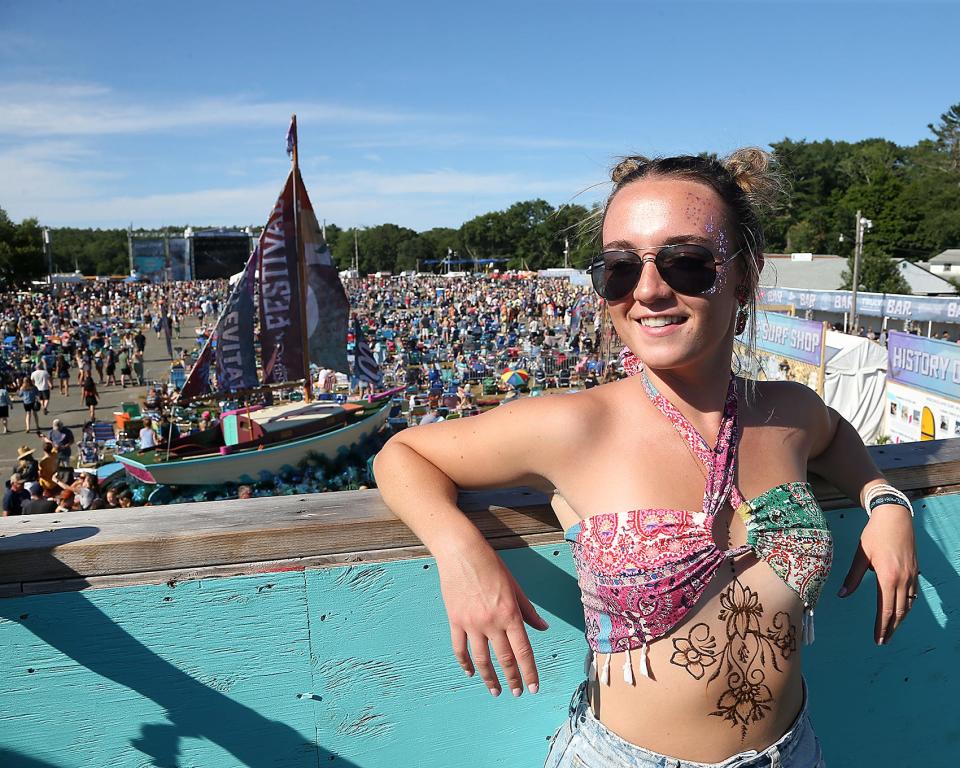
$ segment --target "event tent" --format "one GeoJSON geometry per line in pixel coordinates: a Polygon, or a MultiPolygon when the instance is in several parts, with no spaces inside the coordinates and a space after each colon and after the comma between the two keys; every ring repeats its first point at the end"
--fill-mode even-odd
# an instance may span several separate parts
{"type": "Polygon", "coordinates": [[[826,335],[826,367],[824,387],[824,401],[852,424],[866,444],[875,444],[882,433],[884,418],[887,353],[883,346],[871,340],[834,331],[828,331],[826,335]]]}

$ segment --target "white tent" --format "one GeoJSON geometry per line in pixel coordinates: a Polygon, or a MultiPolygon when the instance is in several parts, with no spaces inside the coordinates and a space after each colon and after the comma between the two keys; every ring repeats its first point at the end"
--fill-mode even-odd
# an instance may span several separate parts
{"type": "Polygon", "coordinates": [[[826,372],[824,386],[824,399],[827,405],[833,408],[852,424],[866,444],[874,444],[882,432],[885,402],[885,387],[887,363],[887,351],[882,345],[864,338],[829,330],[826,335],[826,372]]]}

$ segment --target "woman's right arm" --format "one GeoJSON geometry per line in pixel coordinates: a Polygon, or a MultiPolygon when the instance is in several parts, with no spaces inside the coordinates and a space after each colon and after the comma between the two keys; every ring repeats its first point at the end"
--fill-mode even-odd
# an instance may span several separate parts
{"type": "Polygon", "coordinates": [[[492,547],[456,505],[458,489],[472,490],[523,485],[545,488],[555,485],[554,480],[568,470],[577,453],[570,446],[582,445],[588,422],[579,399],[574,403],[575,394],[521,400],[478,416],[432,424],[402,431],[393,437],[374,459],[374,474],[385,503],[413,531],[436,558],[443,597],[449,619],[453,652],[468,676],[477,669],[493,695],[500,694],[500,684],[488,650],[491,644],[511,692],[519,696],[525,683],[532,693],[538,691],[539,679],[524,622],[542,631],[547,627],[492,547]]]}

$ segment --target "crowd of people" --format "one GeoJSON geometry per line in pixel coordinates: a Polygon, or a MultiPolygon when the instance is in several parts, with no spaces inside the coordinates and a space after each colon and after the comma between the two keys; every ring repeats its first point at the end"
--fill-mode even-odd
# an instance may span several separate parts
{"type": "Polygon", "coordinates": [[[75,451],[94,438],[93,429],[103,388],[145,387],[147,383],[144,354],[149,331],[167,340],[171,358],[175,357],[174,340],[180,338],[182,318],[196,316],[201,323],[211,323],[227,292],[226,281],[194,281],[164,285],[106,282],[44,286],[30,292],[0,293],[2,342],[0,353],[0,434],[20,429],[12,411],[23,409],[23,433],[36,433],[40,446],[21,445],[4,497],[3,515],[34,512],[132,505],[132,494],[122,489],[99,495],[95,472],[75,473],[71,462],[75,451]],[[72,384],[83,415],[80,444],[58,415],[45,425],[48,414],[78,410],[76,401],[70,402],[72,384]]]}
{"type": "MultiPolygon", "coordinates": [[[[387,385],[400,385],[427,391],[441,390],[461,404],[469,401],[470,389],[500,375],[508,368],[521,368],[534,379],[530,385],[542,387],[565,386],[580,375],[591,382],[605,371],[605,356],[601,350],[603,338],[600,308],[587,286],[575,285],[564,278],[418,276],[414,279],[405,278],[350,280],[346,285],[351,304],[364,324],[374,359],[383,371],[387,385]]],[[[329,371],[324,371],[317,387],[322,391],[330,389],[329,371]]]]}

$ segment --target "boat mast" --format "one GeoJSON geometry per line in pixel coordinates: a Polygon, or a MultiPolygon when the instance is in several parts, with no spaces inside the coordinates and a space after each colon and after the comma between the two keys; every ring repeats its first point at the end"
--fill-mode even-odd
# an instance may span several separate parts
{"type": "Polygon", "coordinates": [[[300,200],[299,196],[300,176],[298,161],[298,144],[296,120],[297,115],[293,114],[291,120],[291,129],[293,138],[292,155],[292,170],[294,182],[293,192],[294,198],[294,227],[300,289],[301,344],[305,379],[305,401],[309,403],[312,399],[312,385],[310,367],[310,356],[307,317],[307,274],[303,242],[300,231],[300,200]]]}

